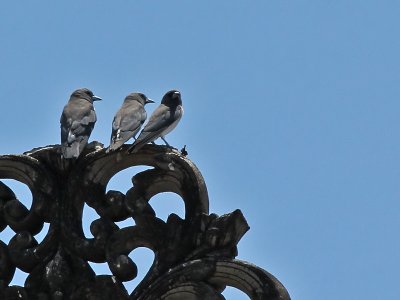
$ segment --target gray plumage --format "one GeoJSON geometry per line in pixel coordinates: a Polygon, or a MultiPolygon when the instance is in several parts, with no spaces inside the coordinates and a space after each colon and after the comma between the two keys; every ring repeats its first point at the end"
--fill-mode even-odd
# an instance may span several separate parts
{"type": "Polygon", "coordinates": [[[155,102],[147,98],[144,94],[140,93],[130,93],[125,99],[122,106],[116,114],[113,120],[112,125],[112,131],[110,145],[107,152],[116,150],[122,146],[128,140],[136,135],[145,121],[147,117],[146,112],[144,108],[145,104],[155,102]]]}
{"type": "Polygon", "coordinates": [[[163,98],[159,107],[154,111],[149,120],[142,131],[139,136],[134,143],[128,150],[129,153],[136,152],[147,143],[152,142],[158,138],[161,137],[168,147],[169,145],[165,139],[165,135],[166,135],[174,129],[180,120],[183,114],[183,108],[182,104],[181,95],[179,91],[175,90],[171,90],[165,94],[163,98]]]}
{"type": "Polygon", "coordinates": [[[86,88],[76,90],[72,93],[68,103],[64,108],[60,119],[61,127],[61,136],[62,154],[65,159],[78,158],[81,153],[87,144],[90,135],[94,127],[96,120],[97,120],[95,110],[93,105],[93,101],[102,100],[93,94],[93,92],[86,88]]]}

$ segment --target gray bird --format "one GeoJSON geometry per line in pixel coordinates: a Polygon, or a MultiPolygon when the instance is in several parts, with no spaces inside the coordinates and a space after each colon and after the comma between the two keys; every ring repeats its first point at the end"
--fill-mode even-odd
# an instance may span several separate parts
{"type": "Polygon", "coordinates": [[[116,114],[113,120],[112,125],[112,131],[110,145],[107,152],[116,150],[121,147],[124,143],[137,134],[147,117],[146,112],[144,108],[145,104],[152,103],[155,102],[148,98],[144,94],[140,93],[130,93],[125,99],[122,106],[116,114]]]}
{"type": "Polygon", "coordinates": [[[101,98],[93,94],[93,92],[86,88],[76,90],[72,93],[68,103],[64,108],[63,112],[60,119],[61,127],[61,134],[62,154],[65,159],[78,158],[80,154],[87,144],[90,135],[94,127],[96,120],[96,113],[93,105],[93,101],[101,100],[101,98]]]}
{"type": "Polygon", "coordinates": [[[128,150],[129,153],[136,152],[142,147],[146,144],[155,140],[160,137],[164,141],[167,146],[169,146],[168,142],[165,140],[165,136],[174,129],[180,120],[183,114],[183,109],[180,91],[172,90],[167,92],[162,99],[160,106],[154,111],[149,120],[142,131],[139,136],[134,143],[128,150]]]}

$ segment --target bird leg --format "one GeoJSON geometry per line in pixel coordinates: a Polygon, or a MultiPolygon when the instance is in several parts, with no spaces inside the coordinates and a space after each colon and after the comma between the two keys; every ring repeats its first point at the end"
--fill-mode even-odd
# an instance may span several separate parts
{"type": "Polygon", "coordinates": [[[171,147],[168,142],[167,142],[163,136],[161,136],[161,138],[168,147],[171,147]]]}

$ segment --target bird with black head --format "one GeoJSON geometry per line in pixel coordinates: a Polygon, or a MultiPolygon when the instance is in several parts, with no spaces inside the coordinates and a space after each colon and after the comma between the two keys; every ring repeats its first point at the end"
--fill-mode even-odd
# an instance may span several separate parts
{"type": "Polygon", "coordinates": [[[181,119],[183,115],[183,109],[181,95],[179,91],[175,90],[171,90],[164,95],[162,99],[161,103],[157,108],[152,114],[148,122],[145,126],[136,140],[133,144],[128,150],[129,153],[133,153],[136,152],[146,144],[154,141],[160,137],[164,141],[167,146],[170,146],[166,140],[165,141],[165,136],[173,130],[177,125],[181,119]]]}

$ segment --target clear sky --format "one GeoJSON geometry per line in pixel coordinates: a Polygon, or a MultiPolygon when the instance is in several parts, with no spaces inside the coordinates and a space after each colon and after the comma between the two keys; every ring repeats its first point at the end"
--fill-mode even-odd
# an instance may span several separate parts
{"type": "MultiPolygon", "coordinates": [[[[166,139],[177,148],[187,145],[190,159],[200,168],[208,186],[211,213],[224,214],[240,208],[252,227],[239,244],[239,258],[257,264],[276,276],[288,290],[294,300],[379,299],[399,299],[398,272],[400,268],[399,137],[400,93],[400,2],[392,0],[256,1],[48,1],[1,1],[0,6],[0,154],[19,153],[35,147],[58,143],[60,138],[59,119],[62,109],[74,89],[87,86],[105,100],[96,104],[98,121],[90,139],[109,144],[112,118],[126,95],[133,91],[141,91],[158,102],[167,90],[174,88],[181,90],[185,114],[180,124],[166,139]]],[[[158,197],[153,203],[162,215],[184,211],[178,197],[158,197]]],[[[110,184],[111,188],[127,191],[132,172],[127,171],[110,184]]],[[[226,291],[227,299],[246,299],[241,293],[226,291]]],[[[18,196],[29,203],[29,196],[22,188],[18,196]]],[[[147,105],[149,114],[158,105],[147,105]]],[[[2,233],[1,238],[7,241],[9,233],[2,233]]],[[[93,212],[84,210],[89,220],[93,212]]]]}

